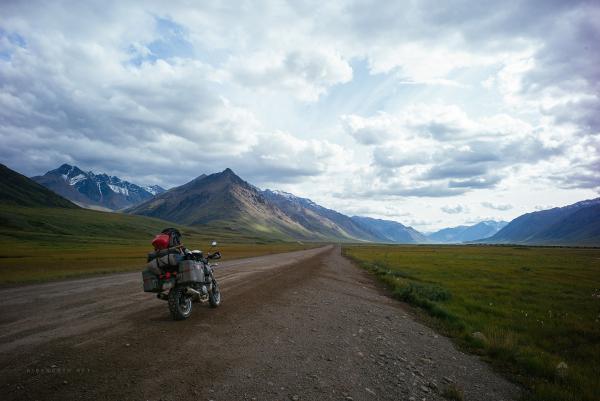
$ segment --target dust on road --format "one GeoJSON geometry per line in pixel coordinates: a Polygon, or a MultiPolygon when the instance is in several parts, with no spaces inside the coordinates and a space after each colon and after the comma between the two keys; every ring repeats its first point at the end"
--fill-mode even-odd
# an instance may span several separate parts
{"type": "Polygon", "coordinates": [[[142,292],[139,273],[74,280],[0,290],[0,381],[3,399],[52,400],[286,400],[441,400],[444,387],[455,386],[464,389],[465,400],[508,400],[518,397],[519,389],[497,375],[475,357],[458,352],[450,341],[412,319],[400,303],[387,297],[374,279],[341,256],[339,248],[323,248],[254,258],[223,263],[216,273],[222,289],[223,303],[217,310],[195,305],[191,318],[182,322],[171,321],[166,303],[142,292]]]}

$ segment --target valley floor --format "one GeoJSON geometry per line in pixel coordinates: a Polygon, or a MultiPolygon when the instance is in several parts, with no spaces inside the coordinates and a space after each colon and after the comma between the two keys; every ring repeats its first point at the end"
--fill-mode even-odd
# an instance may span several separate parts
{"type": "Polygon", "coordinates": [[[526,401],[598,401],[600,390],[600,248],[531,247],[525,246],[412,246],[364,245],[344,247],[344,254],[352,258],[387,285],[392,296],[419,308],[419,317],[437,330],[451,337],[464,349],[481,356],[528,388],[526,401]]]}
{"type": "Polygon", "coordinates": [[[495,373],[476,357],[459,352],[449,340],[414,320],[401,304],[388,297],[373,277],[341,256],[340,248],[329,247],[222,263],[217,276],[222,284],[223,303],[217,310],[196,305],[191,318],[183,322],[171,321],[166,303],[140,291],[140,273],[126,274],[25,286],[0,290],[0,383],[4,400],[30,399],[47,400],[252,400],[441,400],[463,391],[465,400],[506,400],[518,398],[519,389],[495,373]]]}

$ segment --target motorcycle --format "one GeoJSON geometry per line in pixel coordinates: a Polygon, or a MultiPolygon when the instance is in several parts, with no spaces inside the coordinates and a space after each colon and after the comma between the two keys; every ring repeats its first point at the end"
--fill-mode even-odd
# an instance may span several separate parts
{"type": "MultiPolygon", "coordinates": [[[[143,273],[144,291],[157,293],[157,298],[168,302],[169,310],[174,320],[185,320],[191,315],[193,303],[208,303],[213,309],[221,304],[221,292],[212,270],[218,265],[209,261],[220,259],[221,255],[218,250],[205,256],[201,250],[185,251],[182,259],[178,263],[176,270],[162,272],[158,275],[146,269],[143,273]]],[[[217,243],[213,241],[211,246],[215,247],[217,243]]]]}

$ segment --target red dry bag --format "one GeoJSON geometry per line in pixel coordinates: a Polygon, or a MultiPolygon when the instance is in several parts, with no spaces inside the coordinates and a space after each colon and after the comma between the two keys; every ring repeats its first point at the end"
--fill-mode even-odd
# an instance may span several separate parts
{"type": "Polygon", "coordinates": [[[170,236],[167,234],[162,234],[163,233],[156,235],[156,236],[152,242],[152,244],[155,250],[159,250],[166,249],[169,247],[170,236]]]}

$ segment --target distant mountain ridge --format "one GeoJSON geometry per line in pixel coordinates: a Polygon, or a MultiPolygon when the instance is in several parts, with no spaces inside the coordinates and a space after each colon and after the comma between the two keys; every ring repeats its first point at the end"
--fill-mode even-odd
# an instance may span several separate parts
{"type": "Polygon", "coordinates": [[[371,218],[369,217],[353,216],[351,219],[361,226],[367,228],[373,232],[380,242],[399,243],[405,244],[424,243],[428,242],[427,238],[423,234],[411,227],[405,226],[398,222],[394,221],[371,218]]]}
{"type": "Polygon", "coordinates": [[[460,243],[484,239],[492,236],[509,223],[509,222],[488,220],[489,221],[483,221],[473,225],[464,225],[442,229],[436,232],[427,235],[427,237],[431,242],[438,243],[460,243]]]}
{"type": "Polygon", "coordinates": [[[304,198],[282,191],[266,189],[262,190],[240,178],[230,169],[208,175],[202,175],[185,184],[167,191],[159,186],[140,186],[106,174],[87,173],[75,166],[64,164],[59,168],[29,179],[0,164],[0,187],[2,191],[0,203],[37,207],[96,207],[155,217],[190,226],[207,226],[216,225],[231,232],[275,239],[325,241],[397,243],[469,243],[559,245],[587,245],[600,246],[600,198],[586,200],[562,207],[527,213],[509,222],[484,221],[471,226],[450,227],[425,235],[398,222],[359,216],[350,217],[304,198]]]}
{"type": "Polygon", "coordinates": [[[61,208],[80,209],[77,205],[32,180],[26,176],[22,175],[0,163],[0,204],[33,207],[44,207],[61,208]]]}
{"type": "Polygon", "coordinates": [[[162,187],[156,185],[144,187],[128,182],[117,177],[104,174],[96,174],[91,171],[85,172],[76,166],[72,166],[68,164],[63,164],[59,168],[49,171],[42,176],[31,177],[33,180],[62,196],[84,207],[99,207],[114,210],[122,209],[137,204],[165,191],[162,187]]]}
{"type": "Polygon", "coordinates": [[[547,245],[571,245],[575,244],[588,245],[600,245],[600,198],[597,198],[578,202],[567,206],[527,213],[516,218],[492,237],[478,242],[491,243],[516,243],[547,245]]]}

